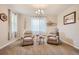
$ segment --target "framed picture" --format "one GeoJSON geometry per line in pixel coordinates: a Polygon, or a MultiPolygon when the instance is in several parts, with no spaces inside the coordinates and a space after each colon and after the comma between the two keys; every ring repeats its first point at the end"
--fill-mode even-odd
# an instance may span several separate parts
{"type": "Polygon", "coordinates": [[[64,25],[76,23],[76,11],[73,12],[64,16],[64,25]]]}

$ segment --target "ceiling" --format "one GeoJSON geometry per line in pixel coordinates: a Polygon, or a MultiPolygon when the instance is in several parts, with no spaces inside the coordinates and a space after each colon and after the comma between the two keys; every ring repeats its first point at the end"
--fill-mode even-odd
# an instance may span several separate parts
{"type": "Polygon", "coordinates": [[[45,13],[44,15],[57,15],[59,14],[74,4],[10,4],[12,5],[8,5],[15,9],[18,13],[20,13],[32,16],[35,15],[35,10],[39,8],[44,10],[44,14],[45,13]]]}

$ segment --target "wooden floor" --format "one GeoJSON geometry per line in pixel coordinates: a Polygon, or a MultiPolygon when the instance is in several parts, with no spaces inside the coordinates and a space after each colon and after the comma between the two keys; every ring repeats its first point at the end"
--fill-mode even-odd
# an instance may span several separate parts
{"type": "Polygon", "coordinates": [[[58,45],[49,45],[51,44],[43,45],[39,45],[33,46],[35,45],[29,46],[25,46],[23,47],[21,46],[22,42],[23,41],[19,40],[10,45],[0,50],[0,55],[79,55],[79,50],[76,49],[66,44],[62,44],[57,46],[58,45]]]}

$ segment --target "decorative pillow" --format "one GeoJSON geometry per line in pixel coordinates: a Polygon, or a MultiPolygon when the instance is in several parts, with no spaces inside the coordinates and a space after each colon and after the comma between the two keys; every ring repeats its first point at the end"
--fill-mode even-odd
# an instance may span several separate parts
{"type": "Polygon", "coordinates": [[[50,33],[49,36],[56,36],[56,33],[50,33]]]}
{"type": "Polygon", "coordinates": [[[58,39],[55,37],[49,37],[49,39],[58,39]]]}
{"type": "Polygon", "coordinates": [[[27,37],[23,39],[29,40],[27,39],[31,40],[33,38],[29,37],[27,37]]]}

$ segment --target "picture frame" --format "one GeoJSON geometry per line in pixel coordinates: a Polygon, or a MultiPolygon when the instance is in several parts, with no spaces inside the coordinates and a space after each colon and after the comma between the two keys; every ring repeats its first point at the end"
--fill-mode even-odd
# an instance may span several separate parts
{"type": "Polygon", "coordinates": [[[73,12],[64,16],[64,25],[76,23],[76,11],[73,12]]]}

